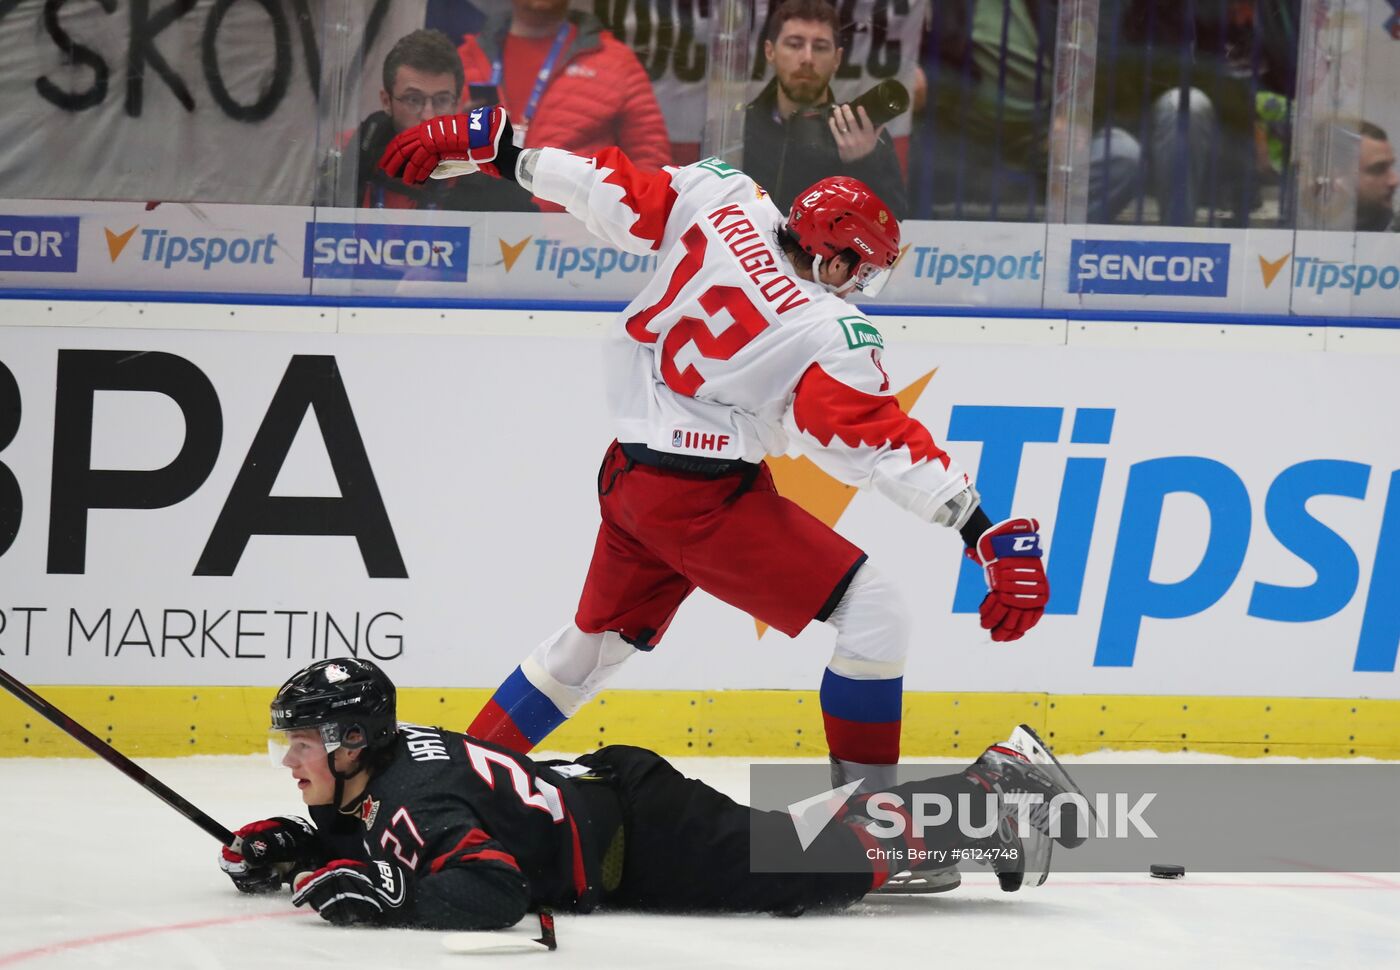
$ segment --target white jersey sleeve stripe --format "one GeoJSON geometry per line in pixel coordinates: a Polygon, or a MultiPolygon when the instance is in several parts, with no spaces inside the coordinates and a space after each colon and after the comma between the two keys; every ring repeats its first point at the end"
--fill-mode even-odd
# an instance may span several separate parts
{"type": "Polygon", "coordinates": [[[593,157],[580,156],[558,149],[540,149],[533,173],[533,192],[537,197],[561,205],[596,235],[626,251],[643,254],[655,251],[660,247],[668,220],[678,197],[672,182],[673,169],[647,173],[638,168],[617,148],[607,148],[593,157]]]}

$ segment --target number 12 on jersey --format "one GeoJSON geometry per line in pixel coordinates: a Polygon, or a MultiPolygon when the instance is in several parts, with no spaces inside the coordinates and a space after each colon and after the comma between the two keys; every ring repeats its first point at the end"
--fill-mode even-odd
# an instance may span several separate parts
{"type": "MultiPolygon", "coordinates": [[[[693,397],[706,381],[705,377],[692,363],[680,370],[675,359],[684,347],[693,344],[700,355],[709,360],[728,361],[769,326],[769,322],[740,287],[716,284],[705,289],[697,299],[700,307],[711,320],[726,310],[735,322],[716,335],[703,319],[684,314],[667,330],[661,347],[660,366],[663,381],[677,394],[693,397]]],[[[681,240],[685,253],[673,272],[665,292],[657,302],[633,315],[626,323],[628,335],[643,343],[655,343],[662,335],[647,328],[669,309],[685,286],[691,282],[703,266],[709,241],[699,225],[693,225],[683,235],[681,240]]]]}

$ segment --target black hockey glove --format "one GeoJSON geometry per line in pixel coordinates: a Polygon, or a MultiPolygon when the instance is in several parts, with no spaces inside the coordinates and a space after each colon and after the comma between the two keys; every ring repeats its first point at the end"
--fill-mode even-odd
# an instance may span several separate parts
{"type": "Polygon", "coordinates": [[[299,876],[291,901],[296,906],[309,905],[328,921],[336,925],[367,924],[373,925],[401,922],[408,891],[402,873],[393,865],[381,862],[371,863],[349,859],[338,859],[330,862],[316,871],[299,876]]]}
{"type": "Polygon", "coordinates": [[[248,824],[236,831],[233,845],[222,848],[219,865],[241,892],[263,893],[277,891],[293,872],[314,869],[324,860],[324,854],[312,823],[300,818],[278,817],[248,824]]]}

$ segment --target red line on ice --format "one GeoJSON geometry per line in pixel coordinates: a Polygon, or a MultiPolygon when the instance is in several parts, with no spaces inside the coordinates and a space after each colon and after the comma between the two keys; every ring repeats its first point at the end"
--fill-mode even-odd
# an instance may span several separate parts
{"type": "MultiPolygon", "coordinates": [[[[1400,890],[1400,884],[1386,882],[1378,880],[1344,884],[1243,882],[1205,882],[1187,879],[1154,879],[1139,881],[1062,881],[1054,884],[1057,889],[1078,888],[1122,888],[1153,887],[1166,883],[1195,888],[1331,890],[1361,891],[1374,890],[1400,890]]],[[[1350,875],[1346,873],[1334,873],[1338,875],[1350,875]]]]}
{"type": "Polygon", "coordinates": [[[58,942],[7,954],[0,954],[0,967],[8,967],[27,960],[60,952],[145,936],[184,930],[191,930],[268,919],[316,915],[309,911],[293,910],[238,916],[213,918],[124,930],[58,942]]]}

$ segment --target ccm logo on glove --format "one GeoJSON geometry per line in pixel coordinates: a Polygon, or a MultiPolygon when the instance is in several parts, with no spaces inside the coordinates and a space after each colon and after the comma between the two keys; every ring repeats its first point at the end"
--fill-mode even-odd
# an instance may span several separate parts
{"type": "Polygon", "coordinates": [[[515,147],[513,129],[505,109],[499,105],[478,107],[466,114],[440,116],[400,132],[388,145],[378,164],[389,176],[399,178],[410,184],[417,184],[430,177],[453,177],[479,172],[498,178],[515,180],[515,165],[521,150],[515,147]]]}
{"type": "Polygon", "coordinates": [[[1049,587],[1041,561],[1042,554],[1037,520],[1017,517],[995,524],[981,536],[975,546],[967,550],[967,555],[983,567],[989,591],[980,606],[981,627],[990,631],[992,641],[1007,642],[1017,640],[1040,620],[1049,597],[1049,587]]]}

